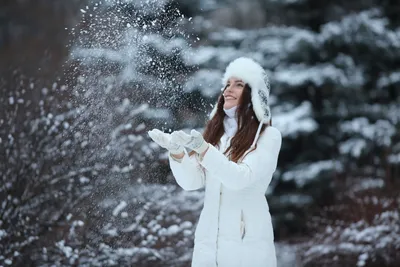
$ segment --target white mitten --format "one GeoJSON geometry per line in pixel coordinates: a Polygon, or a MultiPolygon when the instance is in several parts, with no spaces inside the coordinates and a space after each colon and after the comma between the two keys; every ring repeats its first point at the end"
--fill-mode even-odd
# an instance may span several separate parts
{"type": "Polygon", "coordinates": [[[157,129],[154,129],[150,131],[149,130],[148,134],[155,143],[156,143],[160,146],[170,151],[171,154],[180,154],[184,152],[184,147],[179,144],[172,142],[171,141],[171,134],[165,133],[157,129]]]}
{"type": "Polygon", "coordinates": [[[209,145],[204,139],[201,133],[193,129],[192,129],[190,135],[182,131],[175,131],[171,134],[171,138],[172,142],[176,143],[183,146],[187,147],[192,150],[196,151],[197,153],[201,154],[205,151],[206,151],[209,145]]]}

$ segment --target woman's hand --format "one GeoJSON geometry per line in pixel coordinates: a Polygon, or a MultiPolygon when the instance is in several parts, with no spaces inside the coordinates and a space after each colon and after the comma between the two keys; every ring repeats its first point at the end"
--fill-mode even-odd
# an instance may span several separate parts
{"type": "Polygon", "coordinates": [[[184,154],[184,149],[182,145],[176,143],[171,141],[171,134],[165,133],[157,129],[154,129],[150,131],[149,130],[148,134],[155,143],[156,143],[160,146],[168,150],[171,154],[175,156],[175,158],[182,158],[184,154]]]}
{"type": "Polygon", "coordinates": [[[190,135],[182,131],[174,131],[171,135],[171,141],[180,145],[188,148],[195,151],[196,152],[201,155],[205,155],[204,154],[208,148],[209,144],[205,141],[201,133],[193,129],[192,129],[190,135]]]}

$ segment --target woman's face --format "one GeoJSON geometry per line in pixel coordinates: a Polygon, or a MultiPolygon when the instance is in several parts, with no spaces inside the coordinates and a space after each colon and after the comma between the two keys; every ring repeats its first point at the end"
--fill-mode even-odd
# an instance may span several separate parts
{"type": "Polygon", "coordinates": [[[227,82],[227,83],[223,92],[224,102],[224,106],[222,106],[226,109],[229,109],[239,104],[239,100],[242,94],[245,84],[243,81],[237,78],[233,77],[231,77],[227,82]]]}

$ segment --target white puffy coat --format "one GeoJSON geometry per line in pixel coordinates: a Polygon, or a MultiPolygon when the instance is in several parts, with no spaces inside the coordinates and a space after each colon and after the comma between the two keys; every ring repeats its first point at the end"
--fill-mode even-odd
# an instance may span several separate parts
{"type": "Polygon", "coordinates": [[[192,263],[192,267],[276,267],[276,257],[272,224],[268,204],[265,198],[265,193],[275,171],[282,140],[279,130],[271,126],[266,128],[257,141],[257,149],[246,155],[240,163],[235,163],[229,160],[223,153],[229,145],[231,138],[224,134],[219,143],[219,149],[211,145],[201,161],[197,156],[189,157],[186,153],[180,163],[169,156],[170,167],[177,182],[184,190],[196,190],[205,186],[205,194],[204,205],[196,228],[192,263]]]}

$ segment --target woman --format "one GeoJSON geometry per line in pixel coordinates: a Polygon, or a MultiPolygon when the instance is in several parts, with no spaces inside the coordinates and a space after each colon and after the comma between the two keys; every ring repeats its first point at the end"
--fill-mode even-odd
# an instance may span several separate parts
{"type": "Polygon", "coordinates": [[[276,267],[276,259],[272,224],[265,193],[275,171],[282,140],[280,132],[271,125],[271,117],[268,103],[269,95],[269,83],[264,70],[259,64],[248,58],[238,58],[229,64],[223,77],[222,94],[211,113],[203,135],[193,129],[190,135],[182,131],[167,134],[155,129],[149,132],[150,137],[161,146],[168,149],[170,166],[177,183],[185,190],[195,190],[205,187],[205,196],[204,205],[195,232],[194,249],[191,267],[276,267]],[[189,154],[185,153],[185,147],[193,151],[189,154]]]}

